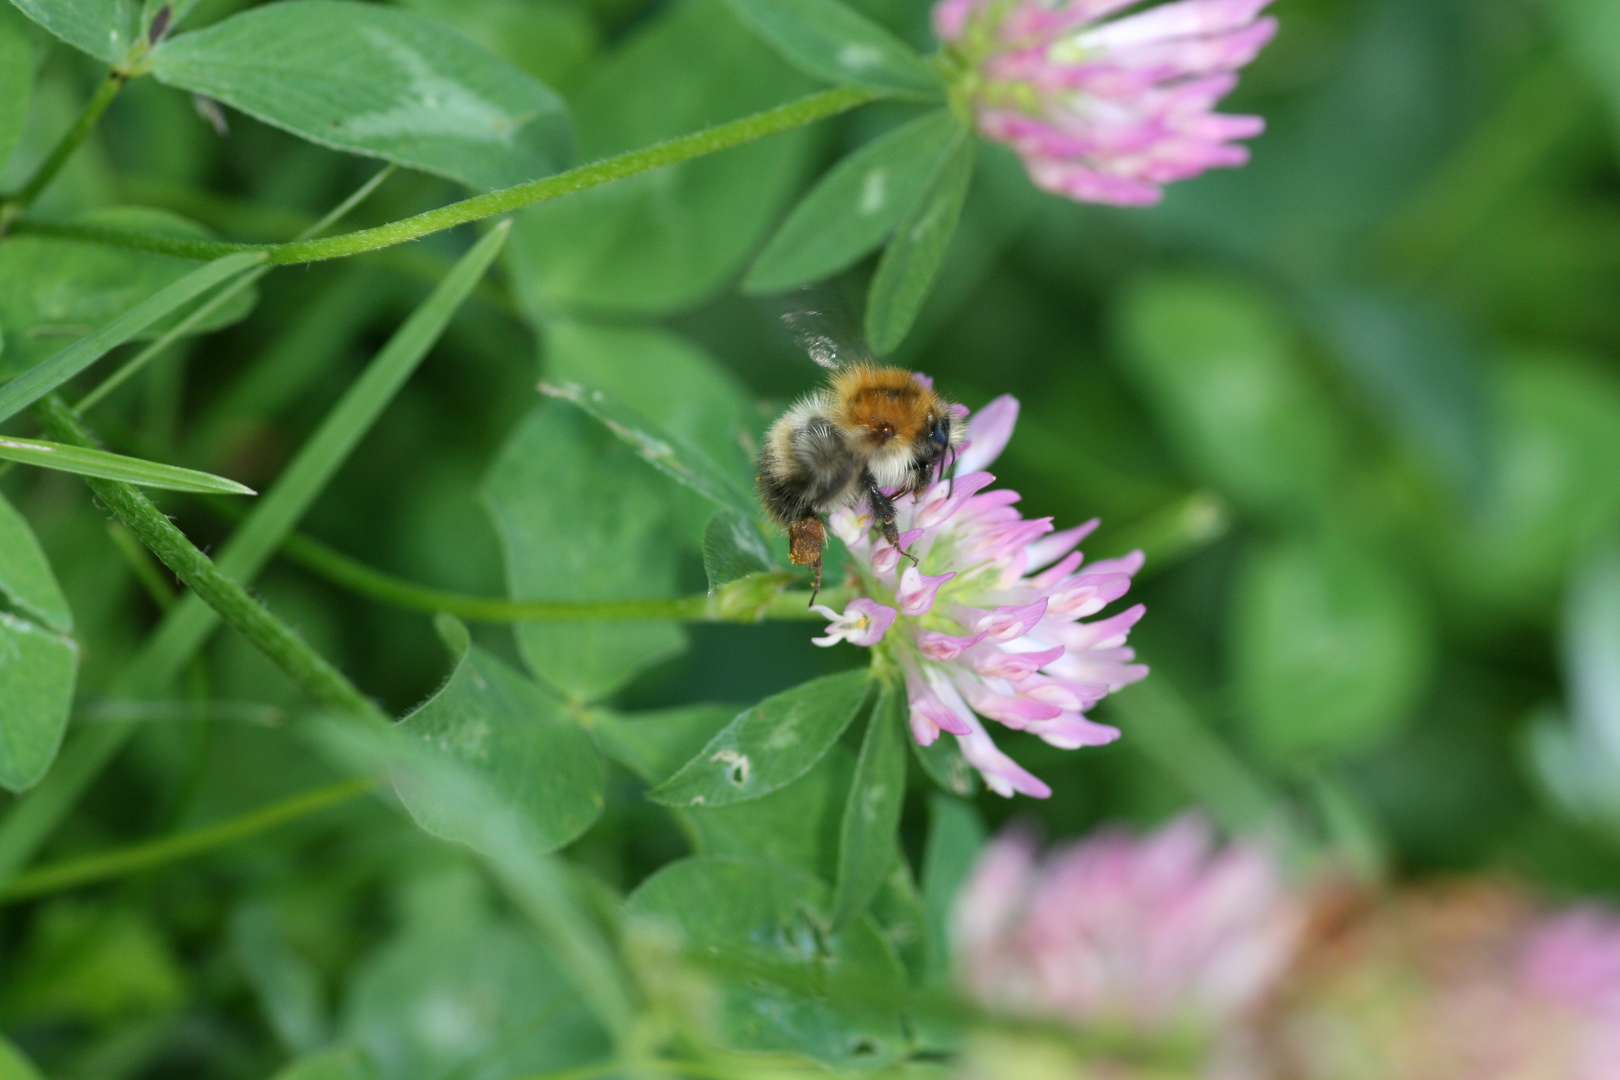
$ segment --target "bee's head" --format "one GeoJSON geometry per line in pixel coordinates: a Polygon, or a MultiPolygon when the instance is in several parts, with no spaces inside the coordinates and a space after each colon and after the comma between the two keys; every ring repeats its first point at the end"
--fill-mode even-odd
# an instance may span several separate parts
{"type": "Polygon", "coordinates": [[[932,455],[936,456],[944,453],[951,443],[951,430],[952,422],[950,416],[942,414],[931,418],[931,424],[926,437],[927,444],[932,455]]]}

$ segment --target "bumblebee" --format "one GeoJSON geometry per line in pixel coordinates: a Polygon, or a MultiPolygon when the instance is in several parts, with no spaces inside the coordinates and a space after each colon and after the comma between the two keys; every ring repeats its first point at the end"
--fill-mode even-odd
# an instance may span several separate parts
{"type": "Polygon", "coordinates": [[[791,563],[814,569],[811,604],[820,586],[825,538],[822,516],[867,498],[885,540],[900,549],[894,498],[919,492],[949,468],[963,436],[963,425],[954,422],[952,406],[912,372],[862,361],[834,370],[830,386],[803,398],[772,424],[763,442],[756,481],[759,496],[768,515],[788,532],[791,563]]]}

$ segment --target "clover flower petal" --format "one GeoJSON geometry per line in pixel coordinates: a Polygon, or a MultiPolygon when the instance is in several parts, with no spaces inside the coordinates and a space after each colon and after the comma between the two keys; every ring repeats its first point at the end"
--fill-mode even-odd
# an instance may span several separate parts
{"type": "Polygon", "coordinates": [[[1142,206],[1159,202],[1164,185],[1215,168],[1246,164],[1249,151],[1233,141],[1255,137],[1265,128],[1261,117],[1215,114],[1214,106],[1236,86],[1236,72],[1252,61],[1276,33],[1276,20],[1260,15],[1272,0],[1178,0],[1149,6],[1108,20],[1135,0],[941,0],[933,10],[936,30],[967,71],[962,83],[971,98],[980,132],[1015,149],[1038,187],[1080,201],[1142,206]]]}
{"type": "Polygon", "coordinates": [[[812,609],[832,620],[824,636],[811,639],[815,644],[825,647],[844,640],[858,646],[868,647],[878,644],[898,615],[895,609],[863,597],[852,601],[843,613],[837,613],[823,605],[816,605],[812,609]]]}

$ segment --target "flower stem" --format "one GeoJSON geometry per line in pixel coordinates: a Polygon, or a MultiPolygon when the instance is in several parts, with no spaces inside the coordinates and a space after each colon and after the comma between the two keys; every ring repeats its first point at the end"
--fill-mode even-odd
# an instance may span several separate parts
{"type": "Polygon", "coordinates": [[[27,182],[15,193],[0,203],[0,234],[12,219],[25,212],[55,177],[92,129],[102,114],[118,94],[127,78],[124,74],[116,70],[109,73],[73,124],[27,182]]]}
{"type": "MultiPolygon", "coordinates": [[[[797,620],[822,618],[808,609],[808,594],[800,591],[779,591],[768,599],[753,605],[728,603],[724,590],[717,594],[666,598],[577,601],[530,601],[478,596],[429,588],[388,575],[305,535],[294,533],[283,541],[280,551],[285,557],[338,585],[392,606],[432,613],[444,613],[475,622],[669,620],[708,622],[753,622],[768,618],[797,620]]],[[[830,602],[837,602],[829,589],[830,602]]]]}
{"type": "MultiPolygon", "coordinates": [[[[380,717],[371,702],[343,675],[247,593],[243,587],[226,576],[138,489],[125,483],[86,477],[85,481],[111,513],[227,623],[251,641],[319,703],[348,712],[380,717]]],[[[35,412],[45,429],[58,441],[93,448],[95,441],[73,412],[54,394],[36,403],[35,412]]]]}
{"type": "Polygon", "coordinates": [[[388,224],[329,237],[272,244],[247,244],[174,238],[100,226],[18,219],[11,231],[108,244],[196,260],[208,260],[239,251],[266,251],[272,264],[306,263],[350,256],[399,244],[452,228],[747,143],[838,114],[883,97],[881,93],[853,87],[840,87],[819,92],[780,106],[530,182],[473,197],[388,224]]]}
{"type": "Polygon", "coordinates": [[[351,779],[306,792],[206,827],[48,865],[18,875],[0,894],[0,901],[15,901],[144,870],[225,846],[354,798],[372,789],[376,783],[372,778],[351,779]]]}

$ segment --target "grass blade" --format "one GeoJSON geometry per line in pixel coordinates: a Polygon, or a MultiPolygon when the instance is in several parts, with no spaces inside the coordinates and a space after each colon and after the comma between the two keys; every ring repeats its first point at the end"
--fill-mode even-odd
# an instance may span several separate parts
{"type": "Polygon", "coordinates": [[[256,494],[253,490],[235,481],[208,473],[61,443],[13,437],[0,437],[0,459],[77,474],[161,489],[214,494],[256,494]]]}
{"type": "Polygon", "coordinates": [[[0,388],[0,422],[10,418],[95,363],[113,349],[129,340],[154,323],[209,289],[252,266],[267,260],[260,252],[242,252],[216,260],[198,268],[95,331],[21,374],[0,388]]]}
{"type": "MultiPolygon", "coordinates": [[[[221,552],[217,567],[240,583],[252,579],[427,352],[497,254],[509,229],[503,222],[469,251],[382,349],[221,552]]],[[[54,768],[37,787],[16,802],[0,825],[0,884],[22,867],[136,728],[129,722],[111,722],[92,726],[65,747],[54,768]]],[[[159,690],[179,674],[218,623],[218,614],[191,594],[174,607],[112,689],[119,696],[141,697],[159,690]]]]}

